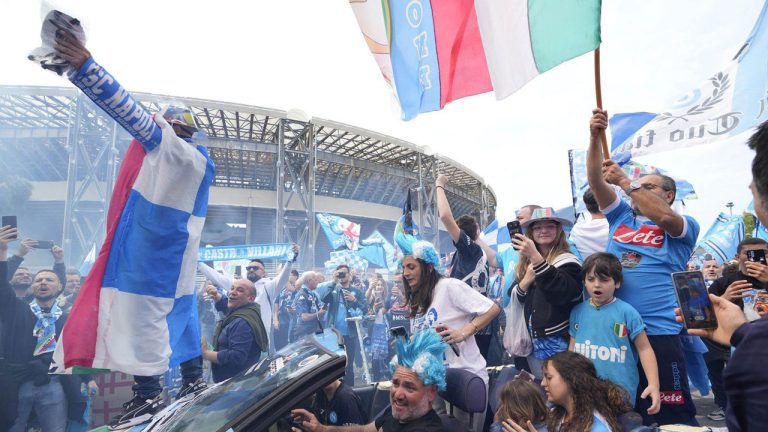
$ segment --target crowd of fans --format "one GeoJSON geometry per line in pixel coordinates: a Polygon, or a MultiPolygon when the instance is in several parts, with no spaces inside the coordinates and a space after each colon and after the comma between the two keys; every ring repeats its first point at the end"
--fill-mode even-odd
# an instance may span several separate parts
{"type": "MultiPolygon", "coordinates": [[[[301,250],[294,244],[292,259],[282,263],[274,278],[268,277],[264,261],[254,258],[246,268],[246,276],[222,274],[203,262],[197,268],[205,280],[198,297],[203,335],[200,355],[181,364],[182,383],[177,399],[203,391],[209,384],[202,371],[210,364],[212,382],[223,382],[301,338],[332,327],[342,336],[347,358],[345,378],[328,384],[316,398],[316,411],[293,410],[296,421],[309,430],[335,430],[354,423],[348,430],[444,430],[439,416],[448,410],[438,391],[446,389],[447,369],[461,370],[480,379],[494,410],[477,416],[453,408],[453,415],[473,430],[514,431],[615,431],[655,424],[698,425],[688,378],[690,359],[683,346],[694,336],[706,337],[708,352],[703,356],[718,408],[707,416],[714,420],[725,420],[730,430],[761,430],[768,422],[768,377],[761,364],[768,349],[768,321],[754,299],[768,287],[768,265],[749,251],[768,251],[766,241],[751,238],[740,243],[734,265],[722,267],[707,256],[702,269],[719,326],[713,329],[684,329],[670,275],[686,269],[700,231],[697,220],[674,212],[676,182],[665,175],[651,174],[632,181],[614,161],[603,160],[598,137],[608,125],[607,114],[598,108],[592,112],[587,170],[590,190],[584,197],[589,214],[574,227],[548,207],[528,204],[516,214],[523,232],[512,236],[510,248],[498,253],[483,242],[477,221],[470,216],[454,217],[444,191],[449,179],[441,174],[434,184],[439,215],[456,248],[447,267],[435,247],[409,228],[395,238],[401,256],[398,274],[355,273],[348,265],[338,265],[331,274],[293,268],[301,250]],[[390,378],[390,409],[368,423],[352,387],[390,378]],[[519,374],[492,392],[488,366],[512,363],[519,374]],[[502,354],[516,340],[529,340],[529,349],[502,354]],[[520,331],[505,325],[513,320],[525,323],[520,331]],[[390,330],[402,326],[401,336],[390,337],[390,330]]],[[[52,375],[48,373],[59,336],[70,313],[77,313],[81,274],[64,268],[64,251],[58,245],[51,246],[52,267],[33,272],[21,264],[36,242],[23,239],[9,258],[9,245],[19,234],[13,226],[3,226],[0,233],[0,429],[22,432],[35,427],[47,431],[84,430],[88,425],[88,400],[98,388],[90,375],[52,375]]],[[[134,376],[133,397],[113,421],[116,426],[159,411],[166,405],[161,376],[134,376]]],[[[762,124],[749,143],[755,151],[752,187],[757,215],[764,224],[768,221],[768,124],[762,124]]],[[[75,38],[57,34],[57,52],[68,62],[79,67],[93,58],[75,38]]],[[[189,138],[188,112],[170,109],[162,115],[179,138],[189,138]]]]}

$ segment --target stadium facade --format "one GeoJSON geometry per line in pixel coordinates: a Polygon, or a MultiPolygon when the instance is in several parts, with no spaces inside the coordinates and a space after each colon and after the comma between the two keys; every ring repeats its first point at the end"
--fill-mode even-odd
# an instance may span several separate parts
{"type": "MultiPolygon", "coordinates": [[[[390,239],[409,188],[413,194],[414,217],[426,238],[440,245],[443,251],[452,250],[448,236],[440,231],[433,185],[438,172],[446,174],[451,182],[446,191],[455,215],[472,214],[484,225],[494,218],[497,197],[481,177],[455,161],[408,142],[338,122],[317,118],[308,119],[291,112],[230,103],[134,92],[136,98],[148,111],[155,113],[163,103],[184,104],[193,111],[197,125],[208,137],[205,143],[217,169],[210,197],[209,210],[203,235],[203,244],[220,245],[296,242],[303,247],[301,267],[322,266],[332,249],[317,226],[315,212],[333,213],[361,224],[361,239],[377,230],[390,239]]],[[[0,193],[13,194],[31,185],[31,195],[16,206],[0,199],[0,212],[18,214],[20,230],[25,237],[55,241],[65,246],[68,265],[79,265],[90,250],[99,246],[104,236],[104,219],[119,164],[131,137],[75,88],[16,86],[0,86],[0,193]]],[[[29,255],[30,264],[47,265],[48,258],[29,255]]]]}

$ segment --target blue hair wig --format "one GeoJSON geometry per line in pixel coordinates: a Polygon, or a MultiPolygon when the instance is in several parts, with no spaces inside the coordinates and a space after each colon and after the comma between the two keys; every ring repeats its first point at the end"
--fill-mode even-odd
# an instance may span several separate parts
{"type": "MultiPolygon", "coordinates": [[[[414,236],[408,235],[395,236],[396,243],[400,249],[403,256],[411,256],[432,265],[436,268],[440,267],[440,258],[434,245],[428,241],[420,240],[414,236]]],[[[400,260],[402,262],[402,256],[400,260]]]]}
{"type": "Polygon", "coordinates": [[[401,337],[396,340],[396,353],[389,365],[390,371],[393,375],[398,366],[402,366],[412,370],[418,375],[425,385],[436,385],[440,391],[446,388],[446,370],[443,360],[444,352],[448,346],[433,328],[429,328],[416,333],[407,344],[401,337]]]}

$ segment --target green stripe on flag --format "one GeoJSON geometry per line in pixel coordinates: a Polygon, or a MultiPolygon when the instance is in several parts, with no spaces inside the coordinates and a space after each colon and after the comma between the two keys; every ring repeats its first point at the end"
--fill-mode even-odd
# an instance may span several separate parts
{"type": "Polygon", "coordinates": [[[542,73],[568,60],[595,49],[600,45],[600,24],[601,0],[528,0],[528,18],[532,52],[538,71],[542,73]]]}

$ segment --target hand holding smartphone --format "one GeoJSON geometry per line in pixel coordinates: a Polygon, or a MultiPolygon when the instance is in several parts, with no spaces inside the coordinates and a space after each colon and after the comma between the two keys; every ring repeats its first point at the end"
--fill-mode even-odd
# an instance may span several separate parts
{"type": "Polygon", "coordinates": [[[758,249],[756,250],[749,250],[745,251],[748,261],[760,263],[766,265],[766,251],[763,249],[758,249]]]}
{"type": "MultiPolygon", "coordinates": [[[[438,324],[435,328],[436,332],[439,334],[443,332],[444,331],[448,330],[447,326],[443,324],[438,324]]],[[[449,343],[449,345],[457,357],[461,355],[460,354],[458,347],[456,343],[449,343]]],[[[445,337],[442,338],[445,339],[445,337]]]]}
{"type": "MultiPolygon", "coordinates": [[[[516,237],[514,235],[518,234],[522,235],[523,233],[521,225],[519,221],[518,220],[514,220],[507,223],[507,227],[510,237],[511,240],[514,241],[516,237]]],[[[514,247],[514,242],[513,244],[513,249],[514,247]]]]}
{"type": "MultiPolygon", "coordinates": [[[[11,228],[18,228],[17,225],[17,217],[15,216],[2,216],[2,219],[0,223],[0,227],[9,226],[11,226],[11,228]]],[[[16,236],[11,237],[10,240],[14,240],[18,238],[17,234],[16,236]]]]}
{"type": "Polygon", "coordinates": [[[685,327],[689,329],[712,329],[717,328],[717,322],[712,303],[709,299],[703,275],[700,271],[692,271],[690,272],[682,272],[672,273],[672,277],[676,295],[684,321],[685,327]]]}

